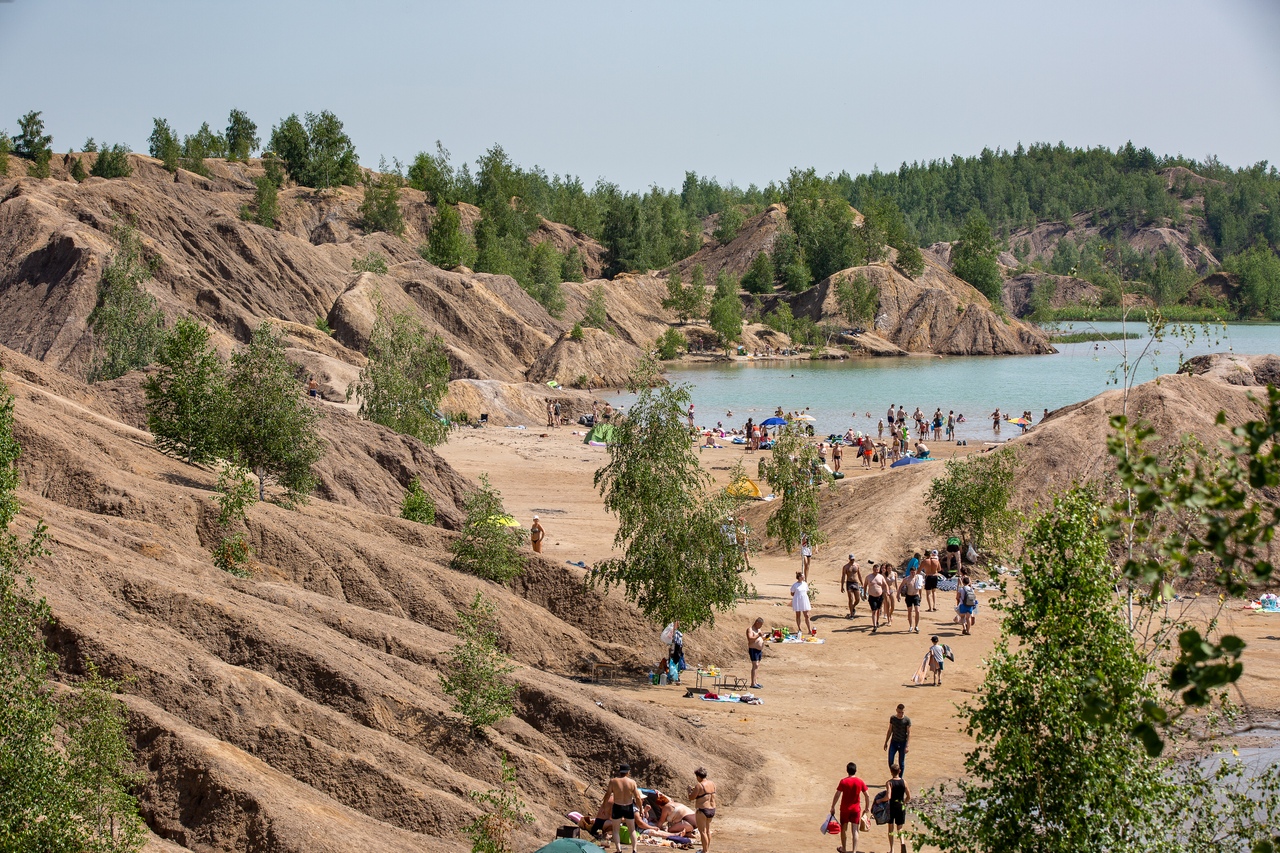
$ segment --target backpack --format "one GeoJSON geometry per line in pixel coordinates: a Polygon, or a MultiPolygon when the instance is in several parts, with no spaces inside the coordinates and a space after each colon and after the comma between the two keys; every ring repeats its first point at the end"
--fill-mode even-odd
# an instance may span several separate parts
{"type": "Polygon", "coordinates": [[[976,595],[974,591],[971,587],[967,586],[963,588],[962,597],[962,605],[969,607],[976,606],[977,602],[976,595]]]}

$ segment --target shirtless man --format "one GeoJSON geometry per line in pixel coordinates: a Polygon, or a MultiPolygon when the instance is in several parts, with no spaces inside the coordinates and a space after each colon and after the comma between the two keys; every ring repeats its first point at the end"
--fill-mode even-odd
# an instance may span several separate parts
{"type": "Polygon", "coordinates": [[[618,768],[616,777],[610,779],[607,787],[605,799],[602,803],[612,798],[611,821],[613,828],[613,842],[615,853],[621,853],[619,826],[626,824],[631,834],[631,850],[635,853],[637,840],[636,823],[636,802],[640,797],[637,784],[629,775],[630,769],[629,764],[623,763],[618,768]]]}
{"type": "Polygon", "coordinates": [[[841,585],[847,594],[849,612],[847,618],[854,618],[856,614],[856,607],[861,600],[862,586],[862,576],[854,554],[850,553],[847,561],[842,568],[841,585]]]}
{"type": "Polygon", "coordinates": [[[757,682],[758,667],[762,657],[766,633],[763,618],[757,618],[746,632],[751,669],[750,682],[752,689],[759,689],[763,686],[757,682]]]}
{"type": "Polygon", "coordinates": [[[877,633],[880,621],[881,610],[884,604],[885,595],[887,590],[887,584],[884,576],[880,571],[880,565],[875,565],[871,574],[866,583],[865,590],[872,617],[872,634],[877,633]]]}
{"type": "Polygon", "coordinates": [[[999,408],[997,407],[990,417],[992,418],[993,424],[993,431],[997,436],[1000,432],[1000,427],[1002,415],[999,408]]]}
{"type": "Polygon", "coordinates": [[[927,611],[931,612],[937,610],[935,597],[941,570],[941,565],[937,550],[933,550],[922,562],[921,566],[924,576],[924,588],[927,607],[927,611]]]}

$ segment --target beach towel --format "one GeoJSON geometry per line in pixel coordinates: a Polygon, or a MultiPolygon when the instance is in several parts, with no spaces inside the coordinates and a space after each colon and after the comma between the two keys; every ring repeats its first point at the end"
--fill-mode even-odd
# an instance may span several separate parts
{"type": "Polygon", "coordinates": [[[910,680],[915,684],[923,684],[926,678],[928,670],[928,663],[930,655],[927,651],[919,667],[910,680]]]}
{"type": "Polygon", "coordinates": [[[816,644],[825,644],[825,639],[814,637],[804,637],[792,635],[781,639],[770,639],[770,642],[776,643],[799,644],[803,643],[816,644]]]}

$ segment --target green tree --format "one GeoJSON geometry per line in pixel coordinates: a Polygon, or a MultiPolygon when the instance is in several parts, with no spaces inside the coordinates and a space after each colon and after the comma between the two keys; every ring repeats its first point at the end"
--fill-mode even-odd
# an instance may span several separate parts
{"type": "Polygon", "coordinates": [[[1153,699],[1149,683],[1151,670],[1123,621],[1108,555],[1109,542],[1100,522],[1098,494],[1080,488],[1055,497],[1053,509],[1036,519],[1027,537],[1024,564],[1030,567],[1007,602],[991,605],[1004,611],[1000,638],[986,657],[987,675],[975,698],[963,707],[966,733],[977,741],[965,760],[967,781],[959,783],[961,805],[937,814],[922,813],[922,843],[948,850],[993,851],[1163,850],[1181,831],[1162,806],[1177,792],[1166,765],[1148,757],[1130,732],[1142,718],[1143,703],[1153,699]],[[1095,709],[1104,696],[1115,710],[1111,722],[1100,721],[1095,709]]]}
{"type": "Polygon", "coordinates": [[[182,168],[207,178],[210,174],[205,159],[225,157],[227,150],[226,140],[223,136],[212,131],[208,123],[204,122],[196,133],[184,137],[179,162],[182,168]]]}
{"type": "Polygon", "coordinates": [[[774,493],[781,498],[776,509],[766,521],[766,535],[777,538],[789,554],[799,545],[802,534],[807,534],[812,545],[820,544],[826,539],[818,528],[819,490],[834,481],[823,467],[816,447],[808,441],[795,424],[788,423],[778,436],[769,459],[763,461],[763,475],[774,493]]]}
{"type": "Polygon", "coordinates": [[[176,172],[180,165],[179,161],[182,154],[182,146],[176,134],[166,120],[161,118],[153,118],[153,131],[148,139],[150,156],[161,160],[165,168],[171,172],[176,172]]]}
{"type": "Polygon", "coordinates": [[[457,203],[459,199],[456,191],[453,170],[449,163],[449,152],[437,141],[435,155],[420,151],[408,168],[407,175],[409,186],[426,193],[430,201],[437,206],[457,203]]]}
{"type": "Polygon", "coordinates": [[[87,320],[95,338],[95,348],[88,374],[89,382],[113,379],[151,363],[164,339],[163,318],[155,300],[142,287],[153,275],[152,263],[145,256],[141,241],[135,229],[127,224],[118,224],[113,233],[118,247],[105,267],[99,284],[97,304],[87,320]]]}
{"type": "Polygon", "coordinates": [[[774,309],[763,317],[763,323],[768,327],[774,330],[790,336],[795,328],[796,322],[789,303],[779,300],[774,309]]]}
{"type": "Polygon", "coordinates": [[[264,175],[254,179],[255,193],[253,221],[260,226],[274,229],[278,215],[278,185],[270,176],[264,175]]]}
{"type": "Polygon", "coordinates": [[[512,715],[517,688],[507,678],[516,668],[498,646],[500,636],[497,610],[478,591],[467,610],[458,612],[460,642],[456,645],[443,664],[439,678],[445,694],[451,697],[455,710],[466,718],[475,733],[512,715]]]}
{"type": "Polygon", "coordinates": [[[920,247],[913,242],[905,244],[898,249],[896,264],[908,277],[915,278],[924,270],[926,263],[920,247]]]}
{"type": "Polygon", "coordinates": [[[7,130],[0,128],[0,177],[7,177],[9,173],[9,157],[11,149],[11,139],[7,134],[7,130]]]}
{"type": "Polygon", "coordinates": [[[722,289],[718,286],[708,313],[709,323],[720,339],[726,345],[741,338],[743,325],[742,304],[735,287],[722,289]]]}
{"type": "Polygon", "coordinates": [[[705,298],[704,274],[700,265],[694,268],[695,281],[685,287],[679,271],[672,271],[666,281],[668,296],[662,303],[662,307],[675,312],[681,323],[688,323],[690,319],[699,315],[705,298]]]}
{"type": "Polygon", "coordinates": [[[252,575],[246,565],[253,553],[242,531],[235,528],[244,526],[248,508],[256,502],[257,489],[251,480],[247,469],[235,463],[225,463],[221,467],[217,484],[215,501],[219,507],[218,524],[222,537],[211,549],[211,555],[216,566],[221,570],[238,577],[248,577],[252,575]]]}
{"type": "Polygon", "coordinates": [[[581,283],[585,281],[585,271],[580,251],[577,245],[573,245],[565,255],[562,266],[561,277],[563,281],[581,283]]]}
{"type": "Polygon", "coordinates": [[[189,463],[207,462],[222,453],[222,421],[226,378],[224,363],[210,343],[211,334],[207,326],[185,317],[178,320],[165,337],[155,356],[160,368],[148,377],[144,385],[149,429],[162,452],[183,458],[189,463]]]}
{"type": "Polygon", "coordinates": [[[1227,258],[1224,263],[1225,269],[1238,277],[1241,287],[1241,305],[1246,316],[1280,320],[1280,257],[1264,244],[1260,243],[1241,253],[1227,258]]]}
{"type": "Polygon", "coordinates": [[[585,312],[582,321],[583,325],[593,327],[610,332],[605,294],[604,284],[596,284],[591,290],[585,312]]]}
{"type": "Polygon", "coordinates": [[[502,774],[502,786],[483,792],[470,792],[470,798],[481,807],[484,813],[465,828],[465,832],[472,842],[471,853],[514,853],[510,838],[517,827],[533,822],[533,817],[517,793],[515,769],[504,753],[501,758],[502,774]]]}
{"type": "Polygon", "coordinates": [[[323,445],[315,426],[322,415],[316,407],[308,403],[294,368],[286,359],[284,343],[268,323],[263,322],[254,332],[248,346],[233,356],[227,382],[226,441],[234,456],[255,474],[259,481],[259,500],[264,500],[267,479],[274,480],[286,490],[285,503],[291,504],[304,500],[314,490],[316,479],[311,467],[322,455],[323,445]]]}
{"type": "Polygon", "coordinates": [[[979,454],[947,461],[944,475],[932,481],[924,498],[929,508],[929,523],[934,532],[942,536],[960,535],[982,552],[999,551],[1008,545],[1016,526],[1017,514],[1009,508],[1017,466],[1016,456],[1012,448],[988,454],[979,454]]]}
{"type": "Polygon", "coordinates": [[[84,168],[82,158],[76,157],[72,159],[69,171],[70,176],[79,183],[84,181],[89,175],[84,168]]]}
{"type": "Polygon", "coordinates": [[[533,247],[529,255],[529,285],[525,288],[548,312],[553,317],[559,317],[563,312],[566,304],[561,286],[560,275],[563,264],[563,258],[550,241],[542,241],[533,247]]]}
{"type": "Polygon", "coordinates": [[[733,240],[742,228],[746,218],[741,209],[736,206],[730,206],[720,213],[716,228],[712,235],[722,245],[727,244],[733,240]]]}
{"type": "Polygon", "coordinates": [[[381,231],[403,237],[405,229],[405,221],[399,206],[399,200],[402,178],[398,173],[386,170],[384,164],[384,169],[376,178],[372,175],[367,175],[364,179],[364,197],[359,208],[359,213],[364,229],[369,232],[381,231]]]}
{"type": "Polygon", "coordinates": [[[655,345],[658,359],[665,361],[673,360],[680,357],[681,350],[687,347],[687,341],[683,335],[674,328],[668,328],[658,339],[655,345]]]}
{"type": "Polygon", "coordinates": [[[31,160],[33,165],[27,170],[30,176],[38,178],[48,178],[50,174],[51,146],[52,136],[45,133],[45,126],[40,111],[31,111],[19,119],[19,134],[12,138],[14,155],[31,160]]]}
{"type": "Polygon", "coordinates": [[[92,176],[108,179],[126,177],[132,175],[132,166],[128,158],[130,150],[126,145],[118,144],[108,146],[104,143],[90,172],[92,176]]]}
{"type": "Polygon", "coordinates": [[[261,141],[257,134],[257,126],[244,111],[237,109],[231,109],[229,116],[225,136],[228,160],[247,162],[250,156],[259,148],[261,141]]]}
{"type": "Polygon", "coordinates": [[[450,368],[444,345],[440,338],[432,335],[407,311],[387,317],[380,305],[367,348],[367,362],[352,390],[360,401],[359,415],[405,435],[411,435],[431,447],[448,439],[448,429],[439,409],[440,402],[447,391],[450,368]]]}
{"type": "Polygon", "coordinates": [[[869,282],[865,274],[859,273],[850,280],[846,277],[841,278],[836,284],[836,296],[838,309],[842,317],[850,324],[855,324],[872,319],[879,306],[879,290],[869,282]]]}
{"type": "Polygon", "coordinates": [[[414,478],[409,484],[401,505],[400,517],[418,523],[429,525],[435,523],[436,511],[434,502],[429,494],[423,488],[418,478],[414,478]]]}
{"type": "Polygon", "coordinates": [[[594,482],[604,497],[605,508],[619,519],[614,544],[624,555],[597,563],[587,576],[591,585],[620,586],[646,617],[662,623],[678,619],[686,630],[713,623],[716,613],[730,610],[751,591],[742,574],[750,570],[746,553],[729,540],[723,529],[727,518],[735,512],[736,500],[714,486],[693,450],[685,415],[690,401],[688,385],[657,383],[656,365],[644,364],[631,381],[637,396],[626,416],[615,421],[614,439],[608,446],[609,462],[595,473],[594,482]]]}
{"type": "Polygon", "coordinates": [[[450,269],[466,264],[468,249],[466,237],[461,228],[461,219],[456,207],[445,203],[440,203],[429,233],[424,258],[435,266],[450,269]]]}
{"type": "Polygon", "coordinates": [[[992,236],[987,219],[980,213],[974,213],[967,219],[961,233],[959,241],[952,250],[952,272],[975,287],[994,303],[998,303],[1001,297],[1003,279],[996,260],[998,248],[992,236]]]}
{"type": "Polygon", "coordinates": [[[296,114],[291,114],[273,128],[268,144],[270,150],[282,163],[289,176],[297,183],[303,184],[305,179],[310,180],[309,170],[311,144],[306,128],[296,114]]]}
{"type": "Polygon", "coordinates": [[[453,556],[450,563],[451,568],[504,584],[523,573],[525,560],[520,550],[528,533],[521,528],[507,523],[510,519],[502,503],[500,492],[491,486],[486,474],[480,474],[478,488],[468,493],[464,501],[465,519],[461,534],[449,545],[453,556]]]}
{"type": "Polygon", "coordinates": [[[273,129],[269,144],[270,149],[283,160],[290,177],[299,184],[319,189],[343,185],[355,185],[359,179],[359,167],[354,145],[344,130],[342,122],[330,111],[305,114],[305,124],[294,114],[289,116],[273,129]]]}
{"type": "Polygon", "coordinates": [[[774,289],[775,272],[771,258],[767,253],[761,251],[756,255],[747,271],[743,276],[741,284],[746,291],[756,294],[772,293],[774,289]]]}

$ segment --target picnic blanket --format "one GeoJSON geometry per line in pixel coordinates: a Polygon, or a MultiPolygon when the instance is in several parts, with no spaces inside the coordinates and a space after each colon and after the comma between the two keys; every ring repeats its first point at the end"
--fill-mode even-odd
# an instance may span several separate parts
{"type": "Polygon", "coordinates": [[[741,703],[757,705],[763,704],[763,700],[751,693],[723,695],[712,693],[707,693],[701,697],[703,701],[718,702],[741,703]]]}
{"type": "Polygon", "coordinates": [[[775,643],[798,644],[806,643],[813,644],[825,644],[825,639],[814,637],[803,637],[792,635],[779,640],[770,638],[769,642],[775,643]]]}

